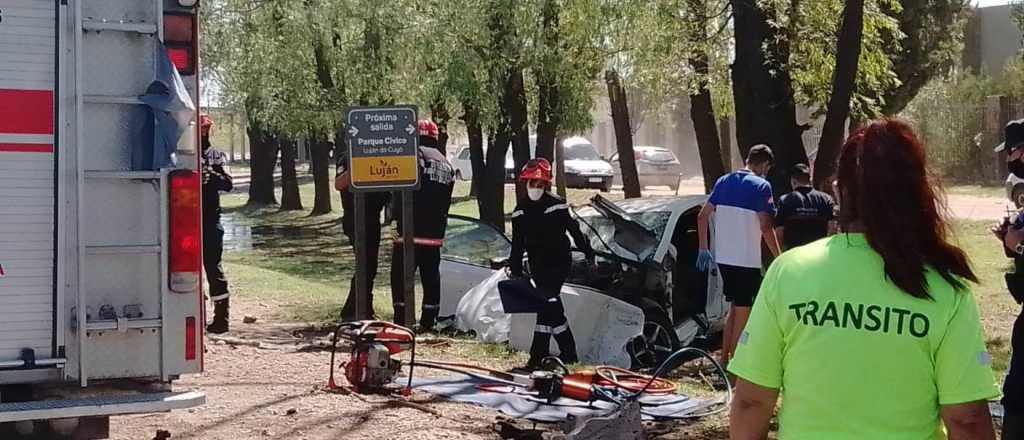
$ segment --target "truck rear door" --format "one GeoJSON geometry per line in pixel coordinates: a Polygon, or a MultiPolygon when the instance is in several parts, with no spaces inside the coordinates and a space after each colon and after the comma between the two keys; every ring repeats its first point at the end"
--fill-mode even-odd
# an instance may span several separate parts
{"type": "Polygon", "coordinates": [[[55,127],[55,99],[57,71],[57,0],[0,0],[0,367],[17,366],[26,355],[23,350],[32,349],[35,359],[56,358],[55,301],[55,190],[56,186],[55,127]]]}

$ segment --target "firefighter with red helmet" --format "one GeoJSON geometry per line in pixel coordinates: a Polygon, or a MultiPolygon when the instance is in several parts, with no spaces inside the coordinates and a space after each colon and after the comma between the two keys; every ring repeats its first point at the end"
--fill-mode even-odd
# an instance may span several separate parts
{"type": "MultiPolygon", "coordinates": [[[[441,292],[440,275],[441,250],[446,229],[448,212],[450,207],[455,178],[454,169],[447,159],[439,140],[439,128],[432,120],[420,120],[418,124],[419,136],[419,158],[420,188],[413,193],[413,207],[414,215],[413,228],[415,248],[414,256],[415,266],[419,271],[423,292],[423,302],[419,325],[419,332],[432,332],[439,313],[441,292]]],[[[404,325],[412,324],[404,322],[405,303],[403,242],[401,238],[396,238],[393,247],[391,273],[391,283],[395,322],[404,325]]],[[[399,235],[404,233],[401,203],[394,203],[399,235]]]]}
{"type": "Polygon", "coordinates": [[[540,304],[527,369],[538,369],[542,360],[549,355],[550,337],[554,337],[559,348],[559,358],[567,364],[578,362],[575,340],[568,323],[560,296],[562,286],[570,273],[572,261],[570,241],[567,235],[571,235],[576,247],[586,254],[588,260],[593,261],[594,253],[589,241],[582,233],[578,223],[570,214],[569,206],[565,200],[551,193],[552,171],[550,162],[543,158],[529,160],[522,170],[518,178],[527,184],[527,198],[520,200],[512,214],[513,240],[509,260],[511,276],[524,277],[523,258],[525,252],[529,257],[529,276],[539,295],[546,299],[540,304]]]}
{"type": "Polygon", "coordinates": [[[201,163],[202,182],[203,252],[203,262],[209,286],[209,295],[214,304],[214,317],[212,323],[207,326],[207,333],[226,333],[229,328],[229,295],[228,284],[222,268],[223,240],[224,230],[220,222],[220,191],[231,191],[233,187],[232,178],[226,169],[227,157],[224,153],[211,147],[209,136],[215,122],[206,114],[201,114],[199,120],[202,150],[201,163]]]}

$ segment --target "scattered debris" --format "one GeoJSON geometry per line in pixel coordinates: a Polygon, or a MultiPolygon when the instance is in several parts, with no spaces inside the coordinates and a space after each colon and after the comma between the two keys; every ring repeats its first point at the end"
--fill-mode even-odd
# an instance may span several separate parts
{"type": "Polygon", "coordinates": [[[255,316],[249,315],[245,315],[243,319],[243,323],[248,324],[253,324],[257,322],[257,318],[255,316]]]}
{"type": "Polygon", "coordinates": [[[171,438],[171,435],[169,431],[163,430],[157,430],[153,440],[166,440],[171,438]]]}
{"type": "Polygon", "coordinates": [[[297,412],[298,412],[296,408],[290,408],[286,411],[286,415],[291,416],[297,414],[297,412]]]}

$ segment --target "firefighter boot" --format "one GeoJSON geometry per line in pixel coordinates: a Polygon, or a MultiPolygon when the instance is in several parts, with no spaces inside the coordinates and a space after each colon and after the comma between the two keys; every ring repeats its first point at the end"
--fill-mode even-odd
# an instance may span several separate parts
{"type": "Polygon", "coordinates": [[[213,322],[206,327],[207,333],[216,334],[220,334],[228,332],[229,328],[229,299],[214,301],[214,317],[213,322]]]}
{"type": "Polygon", "coordinates": [[[567,365],[573,364],[578,362],[578,357],[576,345],[573,335],[570,329],[566,328],[564,331],[554,336],[559,348],[560,353],[559,357],[562,362],[567,365]]]}
{"type": "Polygon", "coordinates": [[[540,369],[543,359],[549,356],[550,344],[550,334],[535,331],[531,345],[530,352],[530,356],[525,369],[532,370],[540,369]]]}

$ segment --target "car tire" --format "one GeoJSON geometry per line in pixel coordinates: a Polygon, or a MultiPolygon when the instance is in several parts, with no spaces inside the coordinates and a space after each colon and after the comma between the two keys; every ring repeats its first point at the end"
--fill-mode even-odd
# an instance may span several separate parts
{"type": "Polygon", "coordinates": [[[602,184],[602,186],[598,189],[603,193],[607,193],[611,191],[612,189],[612,183],[613,182],[609,181],[606,183],[602,184]]]}
{"type": "Polygon", "coordinates": [[[667,314],[660,306],[650,306],[643,309],[644,314],[643,333],[628,343],[626,349],[630,356],[633,369],[648,368],[656,368],[669,356],[679,348],[679,342],[673,326],[667,314]]]}
{"type": "Polygon", "coordinates": [[[1014,186],[1012,191],[1011,196],[1012,201],[1018,209],[1024,208],[1024,183],[1019,183],[1014,186]]]}

